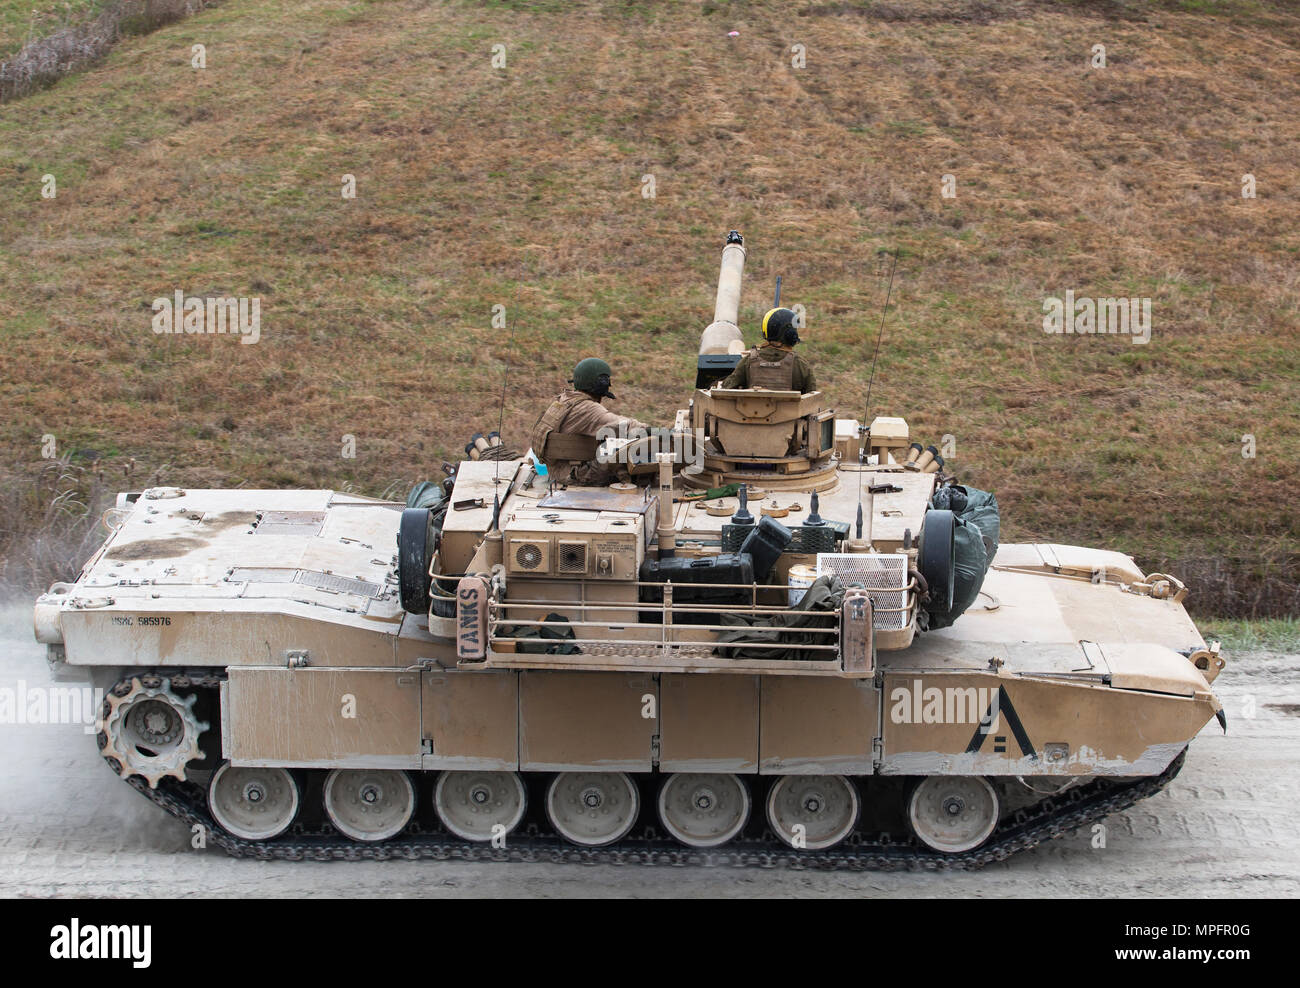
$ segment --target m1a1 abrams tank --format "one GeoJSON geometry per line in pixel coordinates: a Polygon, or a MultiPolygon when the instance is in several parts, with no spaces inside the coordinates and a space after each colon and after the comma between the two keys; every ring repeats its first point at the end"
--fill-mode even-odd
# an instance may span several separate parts
{"type": "Polygon", "coordinates": [[[735,233],[724,247],[714,322],[703,331],[694,393],[663,435],[611,437],[603,445],[639,482],[595,488],[559,487],[534,455],[514,455],[495,436],[477,440],[451,478],[414,507],[331,491],[154,489],[120,496],[107,539],[71,584],[56,585],[36,603],[35,631],[60,675],[90,677],[106,691],[98,745],[109,766],[137,790],[230,853],[264,858],[453,857],[874,867],[973,867],[1087,824],[1157,791],[1177,773],[1190,740],[1221,708],[1210,689],[1224,662],[1184,612],[1184,586],[1115,552],[1055,544],[999,544],[996,501],[947,477],[937,450],[914,440],[903,417],[881,416],[866,424],[837,414],[822,393],[717,387],[745,349],[737,322],[745,246],[735,233]]]}

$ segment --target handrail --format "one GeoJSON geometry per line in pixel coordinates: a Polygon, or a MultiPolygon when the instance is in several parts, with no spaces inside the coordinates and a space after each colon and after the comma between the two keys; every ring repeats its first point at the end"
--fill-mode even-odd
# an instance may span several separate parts
{"type": "MultiPolygon", "coordinates": [[[[595,601],[591,602],[521,601],[495,601],[495,606],[502,608],[554,608],[627,612],[645,612],[660,609],[662,603],[654,601],[635,604],[595,601]]],[[[732,605],[686,604],[673,603],[674,612],[695,613],[777,614],[790,612],[790,607],[775,605],[756,605],[748,607],[732,605]]],[[[897,608],[872,605],[875,613],[901,613],[914,609],[910,603],[897,608]]],[[[891,588],[881,592],[896,592],[891,588]]],[[[788,588],[772,588],[784,590],[788,588]]]]}
{"type": "MultiPolygon", "coordinates": [[[[701,648],[774,649],[804,651],[839,652],[839,644],[792,644],[788,642],[753,642],[749,641],[727,642],[702,642],[689,640],[664,642],[651,639],[586,639],[572,638],[551,642],[566,645],[596,645],[616,647],[650,646],[656,649],[667,648],[701,648]]],[[[494,644],[500,643],[531,644],[548,643],[545,639],[510,637],[494,637],[490,640],[494,644]]]]}
{"type": "Polygon", "coordinates": [[[674,604],[674,591],[679,588],[705,585],[637,582],[636,586],[662,586],[662,600],[632,603],[591,601],[586,598],[586,581],[582,581],[583,599],[578,601],[512,601],[490,598],[488,602],[488,641],[494,646],[537,645],[542,638],[498,634],[506,628],[515,633],[522,628],[606,629],[612,636],[600,638],[575,637],[558,640],[561,644],[660,654],[668,662],[674,652],[736,648],[813,654],[826,653],[831,660],[840,654],[841,608],[823,613],[830,626],[772,628],[779,640],[722,642],[717,639],[721,632],[744,630],[742,625],[675,623],[673,614],[738,615],[764,615],[790,612],[790,608],[757,604],[758,589],[788,590],[787,586],[761,587],[757,584],[709,585],[751,590],[750,605],[674,604]],[[562,609],[575,614],[576,620],[552,620],[535,617],[512,617],[512,610],[562,609]],[[624,625],[608,619],[608,613],[659,616],[659,621],[633,620],[624,625]],[[795,643],[780,640],[785,633],[823,637],[823,642],[795,643]],[[586,620],[592,612],[604,612],[602,620],[586,620]],[[688,635],[703,634],[703,638],[681,637],[678,630],[688,635]]]}
{"type": "MultiPolygon", "coordinates": [[[[582,621],[551,621],[524,619],[503,618],[502,622],[517,625],[543,627],[610,627],[609,623],[582,621]]],[[[794,628],[776,628],[770,629],[760,628],[756,630],[789,631],[795,633],[809,633],[838,635],[838,628],[801,627],[794,628]]],[[[692,631],[707,630],[743,630],[742,626],[728,625],[691,624],[687,625],[668,625],[692,631]]],[[[614,625],[619,628],[656,627],[652,622],[642,624],[614,625]]],[[[827,617],[834,617],[834,612],[824,612],[827,617]]]]}
{"type": "MultiPolygon", "coordinates": [[[[610,602],[606,603],[596,601],[580,603],[574,602],[538,601],[510,601],[498,601],[500,607],[537,607],[554,608],[561,605],[566,608],[577,607],[584,610],[606,610],[640,612],[658,609],[661,605],[659,601],[634,604],[610,602]]],[[[722,610],[732,613],[785,613],[789,611],[788,607],[776,605],[756,605],[752,607],[741,607],[733,605],[685,604],[674,603],[674,611],[705,613],[716,613],[722,610]]]]}
{"type": "MultiPolygon", "coordinates": [[[[756,600],[750,607],[720,604],[673,604],[673,610],[684,613],[741,613],[764,614],[787,613],[791,608],[779,605],[758,605],[756,600]]],[[[695,584],[664,582],[627,581],[624,585],[680,588],[702,586],[736,589],[751,589],[756,599],[758,589],[777,592],[788,592],[789,587],[780,585],[736,584],[695,584]]],[[[585,602],[565,602],[564,606],[587,610],[642,612],[657,609],[662,605],[658,600],[634,604],[613,602],[585,602]]],[[[904,606],[896,607],[873,605],[873,613],[905,613],[914,609],[914,604],[906,602],[917,585],[914,579],[904,585],[874,588],[866,588],[870,594],[904,593],[904,606]]],[[[502,600],[496,602],[499,607],[557,607],[556,601],[502,600]]]]}
{"type": "MultiPolygon", "coordinates": [[[[679,589],[694,587],[788,591],[790,586],[782,584],[699,583],[666,581],[660,582],[645,581],[619,580],[616,585],[623,586],[648,587],[662,587],[672,586],[679,589]]],[[[912,589],[916,586],[915,579],[903,585],[874,588],[865,588],[872,592],[904,592],[912,589]]],[[[571,578],[575,582],[592,583],[603,585],[613,585],[613,581],[602,579],[596,580],[577,577],[567,577],[562,574],[547,577],[551,581],[571,578]]]]}
{"type": "MultiPolygon", "coordinates": [[[[504,588],[495,588],[487,602],[487,640],[489,649],[499,655],[529,651],[529,646],[576,646],[578,659],[551,656],[558,666],[587,657],[588,664],[602,654],[626,655],[625,662],[664,662],[675,668],[683,656],[696,654],[722,661],[719,650],[743,650],[761,667],[803,661],[835,664],[842,650],[844,605],[833,610],[808,612],[815,618],[808,626],[774,627],[719,623],[724,615],[760,622],[767,616],[798,613],[786,605],[758,603],[761,592],[784,595],[792,590],[787,584],[731,583],[699,583],[635,580],[608,581],[576,576],[566,581],[576,584],[576,600],[536,599],[527,579],[510,580],[504,588]],[[732,590],[734,603],[675,602],[674,597],[690,593],[694,587],[699,592],[732,590]],[[537,631],[552,628],[600,637],[536,638],[537,631]],[[591,600],[591,593],[616,586],[622,591],[622,600],[591,600]],[[504,599],[504,594],[512,588],[526,595],[518,599],[504,599]],[[736,641],[719,640],[725,632],[741,632],[736,641]],[[765,641],[746,638],[746,632],[773,639],[765,641]],[[563,619],[549,620],[552,611],[563,613],[563,619]],[[786,657],[764,658],[765,653],[778,653],[786,657]],[[659,600],[639,600],[643,596],[655,596],[659,600]]],[[[917,582],[910,574],[900,586],[862,587],[873,599],[872,611],[876,628],[898,614],[905,626],[915,619],[917,582]],[[901,606],[877,605],[875,599],[893,593],[903,594],[901,606]]]]}

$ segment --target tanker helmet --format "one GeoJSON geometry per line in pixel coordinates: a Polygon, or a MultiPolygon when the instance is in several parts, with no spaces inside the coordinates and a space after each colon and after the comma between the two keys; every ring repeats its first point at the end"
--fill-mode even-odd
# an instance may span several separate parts
{"type": "Polygon", "coordinates": [[[792,309],[782,307],[769,310],[762,319],[762,333],[764,340],[770,343],[776,343],[792,346],[800,342],[797,330],[797,315],[792,309]]]}
{"type": "Polygon", "coordinates": [[[598,400],[603,397],[617,398],[610,390],[611,368],[606,362],[598,358],[585,358],[574,367],[572,382],[576,390],[590,394],[598,400]]]}

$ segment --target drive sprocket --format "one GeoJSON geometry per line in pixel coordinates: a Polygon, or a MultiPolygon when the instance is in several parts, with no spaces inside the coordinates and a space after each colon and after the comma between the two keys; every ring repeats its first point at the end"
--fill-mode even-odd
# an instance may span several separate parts
{"type": "Polygon", "coordinates": [[[117,684],[105,697],[102,730],[99,735],[100,753],[123,779],[139,775],[154,789],[162,778],[172,776],[184,782],[186,765],[203,757],[198,739],[210,726],[207,722],[199,721],[193,712],[198,694],[183,696],[173,691],[170,678],[150,675],[132,677],[117,684]]]}

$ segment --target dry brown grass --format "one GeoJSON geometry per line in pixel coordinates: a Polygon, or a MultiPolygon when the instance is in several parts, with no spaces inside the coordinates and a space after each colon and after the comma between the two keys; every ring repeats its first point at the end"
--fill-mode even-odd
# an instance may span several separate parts
{"type": "Polygon", "coordinates": [[[0,215],[0,393],[9,412],[0,447],[15,473],[32,465],[41,433],[113,456],[172,461],[183,483],[383,487],[430,475],[475,431],[494,426],[509,336],[489,328],[491,305],[505,303],[518,321],[505,433],[518,440],[577,359],[598,350],[615,362],[622,411],[661,422],[686,400],[698,334],[709,318],[721,234],[737,226],[752,247],[744,317],[752,328],[778,272],[811,315],[805,350],[843,411],[858,417],[883,290],[879,250],[903,250],[872,411],[902,413],[925,441],[956,435],[962,478],[998,492],[1008,536],[1115,545],[1151,567],[1204,571],[1192,604],[1239,613],[1299,610],[1292,479],[1300,445],[1296,212],[1300,209],[1300,19],[1279,4],[1228,5],[1222,17],[1135,3],[623,5],[232,2],[118,47],[96,68],[6,107],[0,126],[0,183],[12,193],[0,215]],[[1043,335],[1040,301],[1072,287],[1081,294],[1153,296],[1157,328],[1151,345],[1043,335]],[[176,290],[263,297],[263,342],[157,337],[149,331],[149,300],[176,290]],[[208,44],[209,69],[188,67],[192,42],[208,44]],[[39,199],[40,175],[58,174],[59,198],[39,199]],[[1086,67],[1092,44],[1107,44],[1108,69],[1086,67]],[[1259,199],[1240,199],[1240,175],[1257,175],[1259,199]],[[490,46],[507,44],[509,69],[490,68],[490,46]],[[358,199],[339,198],[341,174],[357,175],[358,199]],[[790,68],[789,46],[807,45],[807,69],[790,68]],[[1258,436],[1257,460],[1238,455],[1245,432],[1258,436]],[[939,177],[954,173],[958,199],[940,198],[939,177]],[[340,458],[342,435],[357,436],[357,459],[340,458]],[[656,174],[657,198],[641,198],[642,174],[656,174]]]}
{"type": "Polygon", "coordinates": [[[104,538],[97,525],[102,513],[112,503],[113,497],[94,470],[72,462],[69,455],[46,463],[30,481],[19,478],[7,478],[0,507],[0,593],[25,592],[45,587],[56,581],[73,579],[81,564],[104,538]]]}

